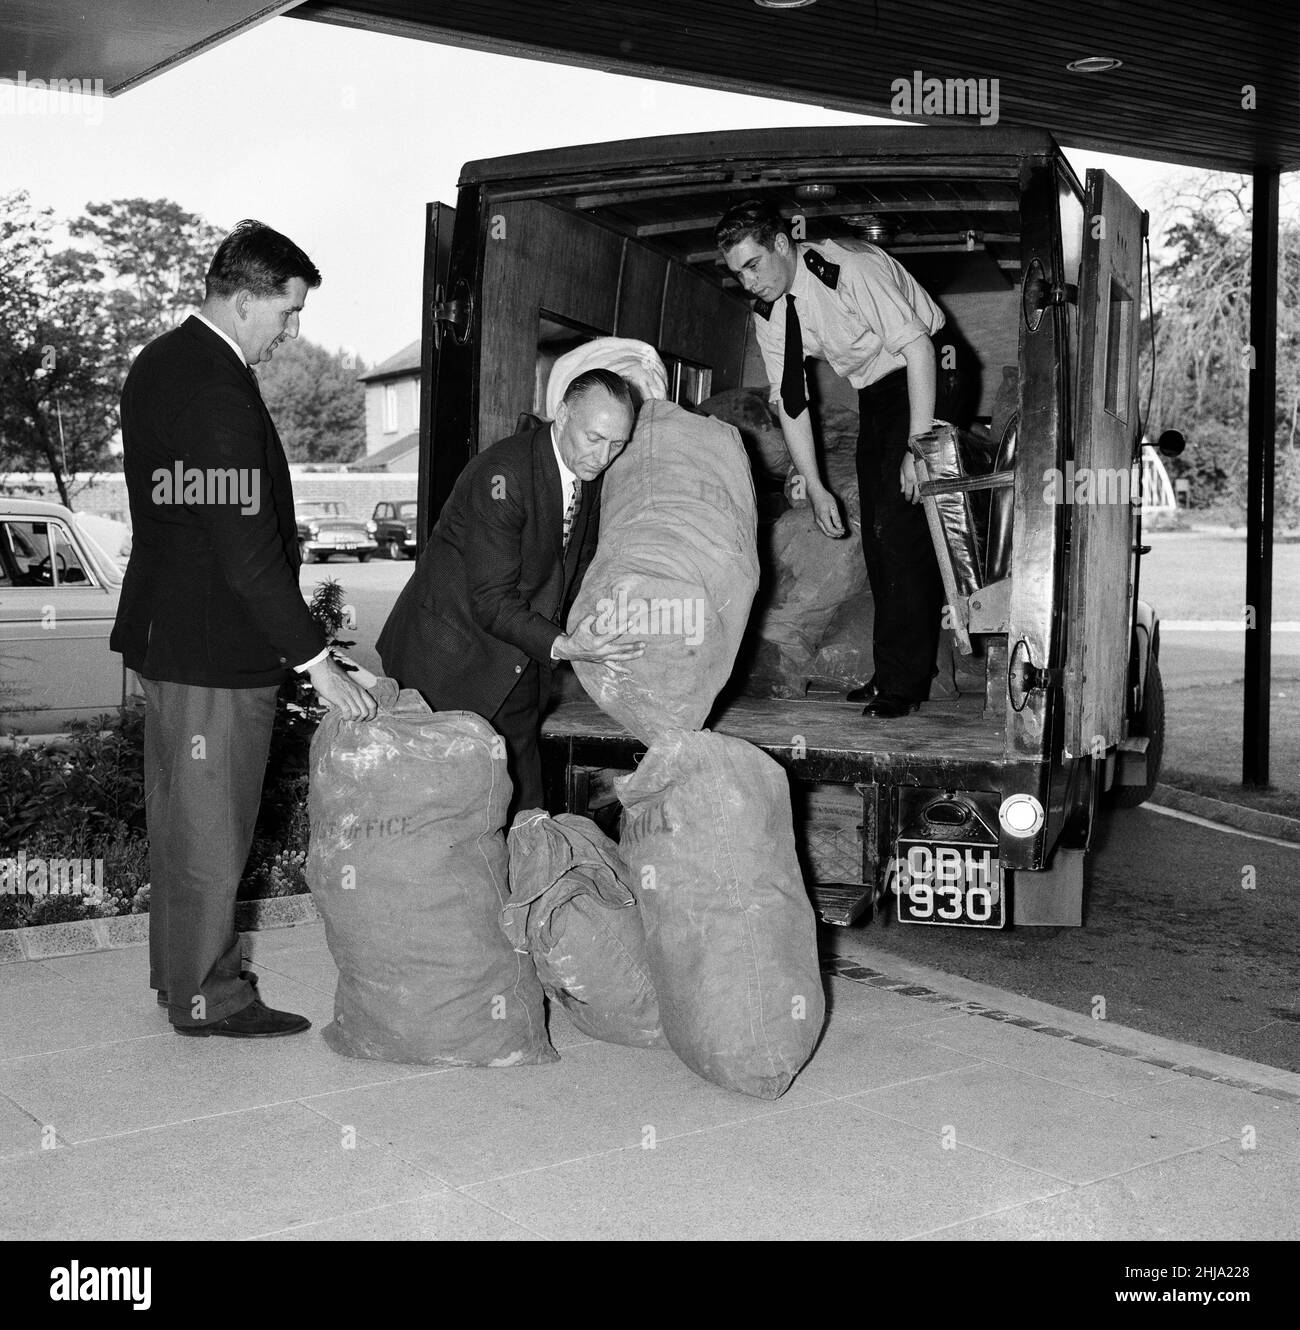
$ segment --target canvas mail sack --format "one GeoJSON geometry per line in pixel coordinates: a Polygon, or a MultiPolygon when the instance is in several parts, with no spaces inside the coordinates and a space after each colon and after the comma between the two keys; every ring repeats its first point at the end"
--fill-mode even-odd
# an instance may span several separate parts
{"type": "Polygon", "coordinates": [[[665,734],[647,751],[636,771],[614,783],[625,812],[620,841],[645,926],[649,966],[668,1043],[683,1061],[705,1079],[749,1095],[775,1100],[786,1090],[817,1044],[825,1016],[813,910],[797,864],[787,777],[777,762],[738,737],[680,731],[665,734]]]}
{"type": "Polygon", "coordinates": [[[346,1056],[431,1065],[511,1066],[557,1060],[545,1031],[543,995],[530,957],[514,951],[498,923],[507,895],[507,854],[503,829],[511,790],[502,743],[486,720],[466,711],[433,712],[418,693],[381,678],[373,690],[380,709],[373,722],[350,721],[328,711],[313,737],[310,754],[308,883],[326,928],[327,943],[339,971],[333,1022],[322,1032],[331,1049],[346,1056]]]}
{"type": "Polygon", "coordinates": [[[541,809],[519,812],[508,836],[511,894],[501,923],[513,947],[531,954],[546,995],[565,1009],[577,1029],[595,1038],[636,1047],[666,1047],[647,959],[644,927],[628,881],[629,869],[618,847],[588,818],[567,814],[551,817],[541,809]]]}
{"type": "Polygon", "coordinates": [[[575,661],[574,671],[585,690],[606,713],[646,743],[670,728],[699,729],[733,668],[758,583],[756,503],[750,465],[735,427],[666,401],[650,401],[641,408],[629,447],[608,469],[603,480],[599,545],[568,618],[568,632],[594,613],[598,632],[626,627],[630,639],[645,641],[645,655],[627,663],[627,673],[618,675],[599,664],[575,661]]]}

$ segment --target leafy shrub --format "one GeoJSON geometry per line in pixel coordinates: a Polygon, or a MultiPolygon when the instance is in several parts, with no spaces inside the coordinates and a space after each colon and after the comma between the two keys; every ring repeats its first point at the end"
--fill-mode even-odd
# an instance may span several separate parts
{"type": "Polygon", "coordinates": [[[33,898],[29,914],[29,925],[34,926],[56,923],[75,922],[93,916],[93,906],[88,907],[82,896],[69,894],[58,894],[33,898]]]}
{"type": "Polygon", "coordinates": [[[6,894],[0,895],[0,930],[14,929],[29,926],[31,898],[24,895],[6,894]]]}

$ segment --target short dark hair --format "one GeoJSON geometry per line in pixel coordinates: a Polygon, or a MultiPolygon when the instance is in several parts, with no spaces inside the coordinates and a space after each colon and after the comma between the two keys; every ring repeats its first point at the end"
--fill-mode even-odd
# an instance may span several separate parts
{"type": "Polygon", "coordinates": [[[229,297],[245,288],[261,299],[283,294],[285,286],[293,277],[301,278],[311,290],[321,285],[321,274],[305,252],[287,237],[257,220],[245,219],[240,222],[219,245],[206,275],[205,296],[229,297]]]}
{"type": "Polygon", "coordinates": [[[716,224],[714,233],[715,243],[720,250],[725,252],[746,239],[752,239],[766,249],[773,249],[776,236],[782,234],[791,239],[791,226],[773,204],[759,199],[749,199],[731,207],[716,224]]]}
{"type": "Polygon", "coordinates": [[[571,408],[598,388],[602,389],[635,416],[636,412],[636,403],[629,385],[623,377],[606,368],[593,368],[576,375],[566,387],[561,400],[571,408]]]}

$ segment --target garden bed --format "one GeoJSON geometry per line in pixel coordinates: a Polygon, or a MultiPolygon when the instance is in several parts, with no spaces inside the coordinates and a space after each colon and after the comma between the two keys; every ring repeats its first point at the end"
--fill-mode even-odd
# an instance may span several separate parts
{"type": "MultiPolygon", "coordinates": [[[[111,939],[134,936],[132,925],[145,937],[150,888],[143,776],[143,702],[137,702],[117,715],[82,724],[57,745],[15,739],[0,755],[0,938],[23,930],[63,929],[49,937],[77,938],[74,951],[129,944],[111,939]],[[68,890],[69,881],[53,882],[55,863],[85,865],[95,885],[93,891],[68,890]]],[[[307,776],[310,743],[322,711],[304,680],[295,677],[284,685],[278,698],[259,814],[249,857],[238,890],[239,910],[257,903],[259,917],[272,918],[271,902],[302,897],[302,904],[280,910],[287,916],[316,917],[307,892],[305,868],[308,847],[307,776]]],[[[350,646],[336,638],[342,618],[342,588],[332,579],[319,584],[310,608],[334,646],[350,646]]],[[[25,959],[28,948],[9,941],[6,959],[25,959]]]]}

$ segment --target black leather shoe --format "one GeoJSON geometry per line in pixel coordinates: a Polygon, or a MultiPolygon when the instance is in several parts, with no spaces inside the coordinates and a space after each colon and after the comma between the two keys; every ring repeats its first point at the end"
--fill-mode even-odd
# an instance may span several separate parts
{"type": "Polygon", "coordinates": [[[918,710],[920,703],[903,698],[886,694],[878,694],[863,710],[863,715],[875,719],[890,719],[899,718],[918,710]]]}
{"type": "MultiPolygon", "coordinates": [[[[157,1000],[157,1004],[161,1007],[165,1007],[169,1006],[169,998],[167,990],[156,990],[157,1000]]],[[[240,978],[245,979],[256,989],[258,981],[258,976],[251,972],[245,971],[241,973],[240,978]]]]}
{"type": "Polygon", "coordinates": [[[852,703],[864,703],[872,701],[880,694],[875,674],[867,683],[851,690],[846,695],[846,701],[852,703]]]}
{"type": "Polygon", "coordinates": [[[256,997],[250,1005],[219,1021],[199,1026],[173,1026],[177,1034],[196,1037],[221,1036],[240,1038],[276,1037],[295,1034],[310,1029],[310,1021],[301,1015],[269,1009],[256,997]]]}

